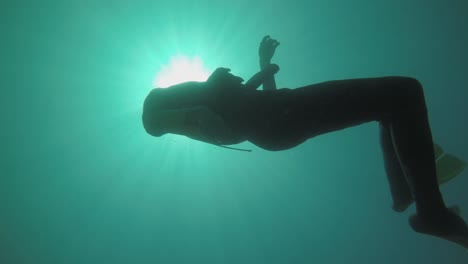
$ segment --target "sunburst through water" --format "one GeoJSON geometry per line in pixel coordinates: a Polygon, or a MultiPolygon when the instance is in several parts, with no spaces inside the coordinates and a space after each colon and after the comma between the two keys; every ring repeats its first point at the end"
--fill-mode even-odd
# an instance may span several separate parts
{"type": "Polygon", "coordinates": [[[183,55],[171,56],[169,63],[165,65],[161,65],[160,69],[157,73],[153,82],[153,86],[163,88],[179,83],[189,81],[206,81],[206,80],[210,74],[208,70],[204,66],[202,59],[198,55],[191,58],[183,55]]]}

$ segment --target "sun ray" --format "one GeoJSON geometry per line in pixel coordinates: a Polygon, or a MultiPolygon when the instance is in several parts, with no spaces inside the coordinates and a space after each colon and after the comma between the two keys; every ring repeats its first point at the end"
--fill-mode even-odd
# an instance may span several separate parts
{"type": "Polygon", "coordinates": [[[206,81],[210,74],[208,70],[204,67],[202,59],[198,56],[196,56],[189,58],[183,55],[178,55],[170,58],[170,62],[166,65],[161,65],[161,68],[154,78],[153,85],[156,87],[164,88],[178,83],[190,81],[206,81]]]}

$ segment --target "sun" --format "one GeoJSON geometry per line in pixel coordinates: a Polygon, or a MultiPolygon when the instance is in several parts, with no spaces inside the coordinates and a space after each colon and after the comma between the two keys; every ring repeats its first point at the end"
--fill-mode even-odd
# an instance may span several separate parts
{"type": "Polygon", "coordinates": [[[206,81],[210,74],[204,67],[202,59],[198,55],[190,58],[183,55],[171,56],[169,63],[166,65],[161,65],[161,68],[156,75],[153,84],[156,87],[161,88],[165,88],[170,86],[176,84],[189,81],[206,81]]]}

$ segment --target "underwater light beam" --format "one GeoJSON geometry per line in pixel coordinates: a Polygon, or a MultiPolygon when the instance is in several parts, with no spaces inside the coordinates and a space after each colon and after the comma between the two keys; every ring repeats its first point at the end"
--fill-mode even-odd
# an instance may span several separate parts
{"type": "Polygon", "coordinates": [[[166,65],[161,65],[161,68],[158,73],[157,73],[153,82],[153,86],[161,88],[165,88],[170,86],[176,84],[189,81],[206,81],[210,74],[204,67],[202,59],[198,56],[192,57],[194,58],[189,58],[183,55],[178,55],[170,58],[170,62],[166,65]]]}

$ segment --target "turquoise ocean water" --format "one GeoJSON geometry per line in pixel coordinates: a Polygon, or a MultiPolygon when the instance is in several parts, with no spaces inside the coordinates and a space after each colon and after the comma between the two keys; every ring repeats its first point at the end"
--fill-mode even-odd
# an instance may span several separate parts
{"type": "MultiPolygon", "coordinates": [[[[252,149],[251,153],[228,150],[189,140],[180,136],[150,137],[142,128],[141,117],[143,99],[152,88],[155,74],[173,55],[200,56],[209,72],[222,65],[246,79],[258,70],[257,48],[262,36],[269,34],[281,42],[273,61],[282,68],[276,77],[278,87],[292,88],[328,80],[389,75],[404,75],[418,78],[425,88],[434,139],[448,151],[468,160],[468,50],[468,3],[460,0],[437,1],[433,0],[279,1],[179,1],[6,1],[0,3],[1,140],[0,161],[0,264],[40,264],[149,263],[174,264],[245,263],[249,264],[304,263],[338,264],[345,263],[468,263],[468,253],[461,248],[444,241],[414,233],[407,223],[408,216],[414,212],[414,206],[401,215],[393,212],[379,144],[377,123],[370,123],[314,138],[296,148],[279,152],[264,151],[249,143],[242,143],[238,147],[252,149]]],[[[468,173],[464,173],[441,188],[446,202],[461,205],[463,218],[468,219],[468,173]]]]}

